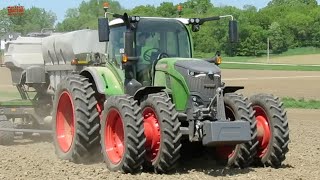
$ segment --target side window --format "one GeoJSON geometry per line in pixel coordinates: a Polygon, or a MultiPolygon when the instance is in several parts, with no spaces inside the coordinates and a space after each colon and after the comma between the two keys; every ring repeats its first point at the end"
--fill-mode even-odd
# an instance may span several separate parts
{"type": "Polygon", "coordinates": [[[125,27],[123,26],[119,27],[111,28],[110,33],[110,40],[109,40],[107,52],[108,56],[108,61],[120,65],[121,63],[121,58],[120,49],[123,48],[124,48],[124,42],[123,35],[125,31],[125,27]]]}
{"type": "Polygon", "coordinates": [[[186,57],[186,58],[190,56],[191,52],[190,51],[190,43],[188,38],[186,37],[188,37],[188,33],[185,31],[181,31],[181,33],[180,31],[178,35],[179,47],[179,53],[180,57],[186,57]]]}
{"type": "Polygon", "coordinates": [[[176,51],[178,50],[177,43],[177,34],[174,32],[168,32],[167,35],[167,53],[171,56],[179,57],[177,56],[179,56],[179,52],[176,51]]]}

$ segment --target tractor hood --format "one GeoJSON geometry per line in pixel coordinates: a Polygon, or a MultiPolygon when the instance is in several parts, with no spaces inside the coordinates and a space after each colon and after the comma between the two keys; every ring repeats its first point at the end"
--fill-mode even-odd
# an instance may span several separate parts
{"type": "Polygon", "coordinates": [[[221,74],[221,70],[220,69],[217,65],[210,63],[206,61],[200,60],[179,60],[175,62],[175,66],[178,67],[189,70],[189,72],[193,72],[199,74],[197,73],[212,74],[221,74]]]}

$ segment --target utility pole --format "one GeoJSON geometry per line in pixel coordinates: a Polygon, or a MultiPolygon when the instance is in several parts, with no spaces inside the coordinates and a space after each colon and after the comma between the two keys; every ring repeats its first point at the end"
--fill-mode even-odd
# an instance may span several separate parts
{"type": "Polygon", "coordinates": [[[267,39],[267,64],[269,64],[270,54],[270,47],[269,36],[267,39]]]}

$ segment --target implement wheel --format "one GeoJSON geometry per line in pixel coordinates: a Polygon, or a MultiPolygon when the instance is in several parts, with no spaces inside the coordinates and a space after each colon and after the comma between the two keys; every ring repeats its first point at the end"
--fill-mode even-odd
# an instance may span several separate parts
{"type": "MultiPolygon", "coordinates": [[[[4,131],[0,131],[0,145],[12,145],[14,141],[14,132],[4,131]]],[[[10,129],[14,128],[14,124],[11,121],[7,120],[6,116],[2,115],[0,115],[0,128],[12,128],[10,129]]]]}
{"type": "Polygon", "coordinates": [[[89,83],[88,79],[78,75],[72,75],[61,81],[57,88],[54,102],[53,125],[54,136],[53,136],[55,151],[57,155],[60,159],[69,160],[78,163],[88,163],[88,161],[94,159],[93,156],[99,154],[99,130],[100,126],[99,117],[96,107],[97,102],[95,98],[91,83],[89,83]]]}
{"type": "Polygon", "coordinates": [[[146,142],[145,146],[146,150],[146,166],[153,167],[156,173],[165,173],[170,171],[174,169],[180,157],[180,152],[181,144],[180,140],[182,135],[180,131],[180,123],[177,117],[178,114],[175,109],[175,105],[172,103],[170,98],[166,94],[160,93],[155,94],[150,94],[141,102],[142,114],[144,118],[144,130],[146,138],[146,142]]]}
{"type": "Polygon", "coordinates": [[[138,104],[132,97],[125,95],[121,96],[112,96],[108,98],[104,105],[104,110],[102,111],[101,132],[101,139],[102,153],[107,166],[111,171],[120,171],[126,173],[135,173],[141,171],[144,159],[145,149],[144,147],[145,139],[143,128],[143,119],[141,115],[141,109],[138,104]]]}
{"type": "Polygon", "coordinates": [[[259,144],[258,147],[258,152],[256,156],[256,163],[264,166],[279,167],[285,159],[285,154],[289,151],[288,147],[289,141],[289,130],[287,117],[282,102],[280,102],[279,98],[266,94],[259,94],[251,97],[250,99],[252,106],[255,111],[255,116],[257,121],[258,137],[259,144]]]}
{"type": "Polygon", "coordinates": [[[246,98],[239,94],[231,93],[227,93],[224,97],[225,108],[226,118],[231,121],[237,120],[241,120],[250,122],[251,128],[251,141],[233,146],[229,145],[221,146],[215,148],[215,154],[219,162],[225,165],[232,167],[237,167],[244,168],[250,166],[256,153],[257,144],[258,144],[256,137],[257,137],[256,121],[254,117],[254,113],[251,107],[246,98]]]}

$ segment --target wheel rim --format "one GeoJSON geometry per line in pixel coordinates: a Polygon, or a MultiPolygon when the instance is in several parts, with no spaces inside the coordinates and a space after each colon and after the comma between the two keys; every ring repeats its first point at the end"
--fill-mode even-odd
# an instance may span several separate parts
{"type": "Polygon", "coordinates": [[[71,147],[74,137],[74,126],[75,120],[74,107],[70,93],[66,91],[63,91],[59,98],[57,110],[56,121],[56,137],[60,148],[64,153],[68,152],[71,147]]]}
{"type": "Polygon", "coordinates": [[[262,107],[258,106],[254,106],[256,120],[257,122],[257,127],[259,144],[258,155],[259,157],[263,157],[268,149],[269,141],[270,143],[271,134],[269,120],[267,115],[265,111],[262,107]]]}
{"type": "Polygon", "coordinates": [[[160,131],[160,127],[158,119],[154,110],[150,107],[146,107],[143,111],[142,116],[143,114],[144,120],[144,132],[146,137],[146,141],[145,145],[146,149],[146,156],[147,160],[152,162],[157,156],[159,151],[160,145],[161,135],[160,131]]]}
{"type": "MultiPolygon", "coordinates": [[[[235,151],[236,145],[224,145],[216,147],[216,153],[217,153],[219,158],[224,159],[228,159],[232,157],[235,153],[235,151]]],[[[235,114],[231,108],[227,106],[226,105],[225,110],[226,118],[229,119],[231,120],[229,121],[234,121],[235,119],[235,114]]]]}
{"type": "Polygon", "coordinates": [[[120,162],[123,156],[124,152],[124,131],[122,119],[119,112],[115,109],[111,109],[107,115],[105,131],[105,141],[104,139],[105,146],[105,151],[108,157],[113,164],[116,164],[120,162]]]}

